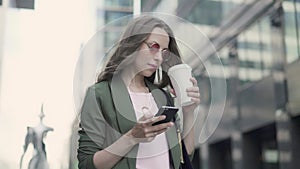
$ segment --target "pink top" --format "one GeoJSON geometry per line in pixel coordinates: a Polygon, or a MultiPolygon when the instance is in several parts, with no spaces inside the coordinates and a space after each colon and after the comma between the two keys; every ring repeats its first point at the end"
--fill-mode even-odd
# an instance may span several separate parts
{"type": "MultiPolygon", "coordinates": [[[[156,136],[155,139],[150,142],[144,143],[139,143],[139,147],[137,155],[136,164],[136,169],[169,169],[170,167],[169,162],[168,145],[165,133],[156,136]]],[[[149,116],[154,116],[158,110],[156,103],[151,93],[135,93],[128,90],[134,107],[137,119],[138,121],[145,113],[149,116]]]]}

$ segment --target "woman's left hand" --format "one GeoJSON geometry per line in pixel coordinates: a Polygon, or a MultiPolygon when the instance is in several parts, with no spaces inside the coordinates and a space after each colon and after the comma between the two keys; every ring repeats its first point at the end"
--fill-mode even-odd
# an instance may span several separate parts
{"type": "Polygon", "coordinates": [[[193,103],[187,106],[183,106],[182,109],[182,110],[184,114],[187,113],[192,112],[190,113],[194,112],[195,108],[200,104],[200,93],[199,88],[197,84],[197,80],[193,77],[191,78],[190,79],[193,84],[193,87],[187,88],[186,91],[188,96],[191,97],[191,100],[193,103]]]}

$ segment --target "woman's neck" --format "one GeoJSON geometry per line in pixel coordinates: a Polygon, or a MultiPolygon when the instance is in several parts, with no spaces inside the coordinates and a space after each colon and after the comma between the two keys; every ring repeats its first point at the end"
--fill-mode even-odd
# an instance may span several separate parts
{"type": "Polygon", "coordinates": [[[122,74],[122,77],[124,82],[129,89],[133,92],[144,92],[148,93],[149,92],[148,88],[147,88],[144,80],[144,76],[137,74],[133,77],[127,74],[122,74]]]}
{"type": "Polygon", "coordinates": [[[144,80],[144,76],[136,75],[131,81],[131,83],[129,85],[129,89],[134,92],[143,92],[147,93],[149,92],[148,88],[147,88],[144,80]]]}

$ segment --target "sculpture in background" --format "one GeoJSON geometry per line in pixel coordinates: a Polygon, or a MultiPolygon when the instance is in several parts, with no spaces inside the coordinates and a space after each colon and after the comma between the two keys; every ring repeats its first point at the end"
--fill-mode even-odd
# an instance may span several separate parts
{"type": "Polygon", "coordinates": [[[23,158],[30,143],[32,143],[34,148],[34,154],[29,163],[28,168],[29,169],[49,169],[48,162],[47,164],[47,159],[45,147],[43,140],[46,135],[48,131],[53,131],[53,128],[44,125],[43,123],[43,119],[45,116],[43,110],[43,106],[42,104],[41,110],[41,114],[39,115],[40,119],[40,123],[35,127],[27,127],[27,134],[25,139],[25,143],[23,147],[24,152],[23,153],[21,157],[20,164],[20,169],[22,169],[22,164],[23,158]]]}

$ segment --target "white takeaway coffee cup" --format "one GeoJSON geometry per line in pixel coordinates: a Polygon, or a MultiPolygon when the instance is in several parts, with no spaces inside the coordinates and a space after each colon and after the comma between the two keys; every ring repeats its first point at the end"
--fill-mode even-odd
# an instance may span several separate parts
{"type": "Polygon", "coordinates": [[[186,89],[193,86],[193,85],[190,79],[192,76],[192,72],[191,74],[192,69],[189,65],[185,64],[181,64],[173,66],[168,70],[168,75],[174,88],[178,101],[181,106],[186,106],[192,104],[191,97],[187,96],[187,94],[186,89]]]}

